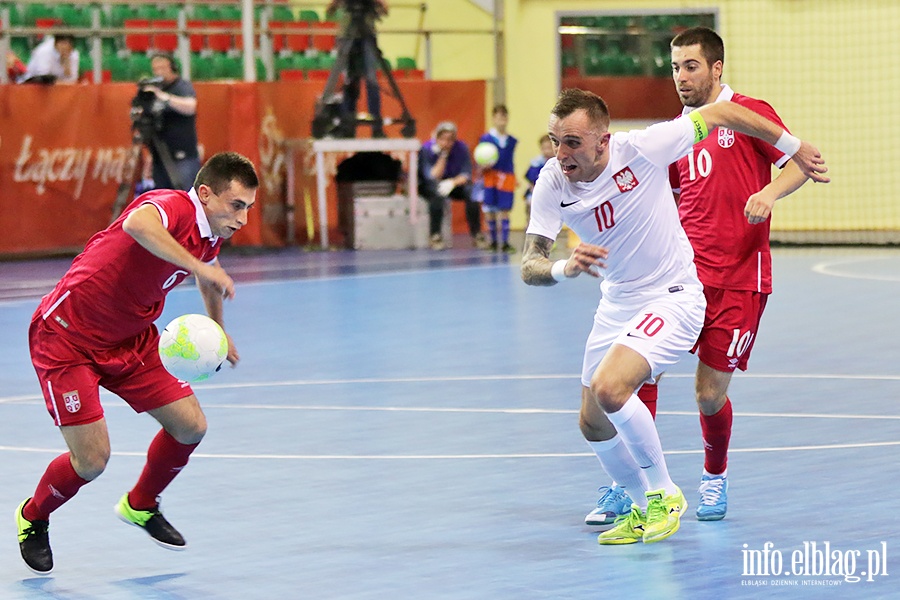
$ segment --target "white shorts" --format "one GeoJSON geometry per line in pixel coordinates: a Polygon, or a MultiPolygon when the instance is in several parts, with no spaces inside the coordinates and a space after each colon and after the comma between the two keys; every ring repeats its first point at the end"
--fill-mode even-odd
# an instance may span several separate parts
{"type": "Polygon", "coordinates": [[[608,301],[605,297],[601,300],[594,317],[594,324],[585,346],[582,375],[582,385],[589,387],[593,375],[605,354],[614,343],[629,347],[647,360],[651,370],[651,381],[655,381],[657,377],[691,350],[698,338],[704,322],[706,302],[701,285],[678,285],[661,294],[645,295],[636,301],[625,303],[608,301]]]}

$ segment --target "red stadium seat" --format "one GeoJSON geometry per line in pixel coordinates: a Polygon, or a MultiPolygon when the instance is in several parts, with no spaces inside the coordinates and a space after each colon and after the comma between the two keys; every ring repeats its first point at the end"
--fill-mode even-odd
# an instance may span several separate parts
{"type": "Polygon", "coordinates": [[[300,69],[284,69],[279,72],[279,80],[284,81],[303,81],[305,78],[304,70],[300,69]]]}
{"type": "MultiPolygon", "coordinates": [[[[189,33],[189,45],[191,53],[197,53],[204,49],[204,35],[201,33],[189,33]]],[[[188,20],[186,25],[189,32],[195,31],[201,28],[206,24],[201,20],[188,20]]]]}
{"type": "MultiPolygon", "coordinates": [[[[233,47],[233,34],[230,32],[222,32],[220,33],[209,33],[207,37],[207,47],[216,52],[226,52],[233,47]]],[[[217,20],[206,22],[207,27],[230,28],[239,27],[240,21],[232,21],[217,20]]]]}
{"type": "Polygon", "coordinates": [[[130,29],[148,29],[150,26],[150,20],[146,19],[125,19],[124,26],[126,30],[125,39],[125,47],[132,52],[147,52],[150,48],[150,36],[149,32],[133,33],[126,33],[130,29]]]}
{"type": "Polygon", "coordinates": [[[169,30],[173,32],[159,33],[154,33],[152,39],[152,47],[157,50],[168,52],[172,52],[176,51],[178,44],[178,35],[174,31],[177,27],[177,20],[153,20],[152,23],[154,30],[169,30]]]}
{"type": "Polygon", "coordinates": [[[329,33],[314,33],[312,36],[312,46],[316,49],[323,52],[330,52],[335,48],[338,30],[338,24],[335,22],[320,22],[313,25],[318,29],[326,29],[329,33]]]}
{"type": "Polygon", "coordinates": [[[307,22],[299,21],[297,22],[289,22],[285,23],[285,44],[286,48],[293,52],[305,52],[310,46],[310,37],[308,32],[301,31],[307,29],[311,25],[307,22]]]}
{"type": "Polygon", "coordinates": [[[270,21],[269,26],[272,37],[272,46],[273,52],[278,53],[282,51],[285,47],[284,33],[289,22],[279,21],[270,21]]]}
{"type": "Polygon", "coordinates": [[[323,81],[327,80],[329,76],[331,71],[328,69],[310,69],[306,71],[307,79],[311,81],[323,81]]]}

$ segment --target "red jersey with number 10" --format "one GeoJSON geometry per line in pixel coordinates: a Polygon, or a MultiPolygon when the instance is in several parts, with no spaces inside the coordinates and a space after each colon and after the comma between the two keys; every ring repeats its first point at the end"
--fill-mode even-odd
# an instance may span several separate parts
{"type": "MultiPolygon", "coordinates": [[[[744,208],[749,197],[772,181],[772,164],[781,167],[789,158],[771,145],[759,139],[720,127],[694,146],[691,153],[673,164],[671,171],[673,189],[680,194],[679,214],[682,225],[693,247],[699,279],[706,285],[724,289],[772,293],[771,257],[769,243],[770,219],[755,225],[749,224],[744,214],[744,208]]],[[[771,106],[763,101],[737,94],[724,85],[717,101],[731,101],[748,108],[784,128],[783,123],[771,106]]],[[[692,109],[686,108],[683,114],[688,114],[692,109]]]]}
{"type": "Polygon", "coordinates": [[[210,262],[218,255],[222,240],[212,235],[207,217],[194,191],[156,190],[142,195],[128,206],[119,218],[106,229],[94,235],[52,292],[43,298],[38,311],[50,326],[65,337],[79,344],[98,349],[111,348],[143,331],[162,314],[166,294],[188,275],[188,271],[153,255],[122,229],[123,220],[135,209],[146,204],[153,204],[161,214],[163,225],[178,243],[201,261],[210,262]]]}

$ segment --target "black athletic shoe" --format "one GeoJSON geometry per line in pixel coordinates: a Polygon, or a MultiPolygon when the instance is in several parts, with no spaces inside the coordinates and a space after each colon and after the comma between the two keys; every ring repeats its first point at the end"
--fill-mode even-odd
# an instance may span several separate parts
{"type": "Polygon", "coordinates": [[[22,511],[25,505],[31,498],[27,498],[18,506],[15,516],[18,532],[18,539],[22,557],[29,569],[35,573],[41,575],[49,574],[53,568],[53,561],[48,532],[49,522],[44,520],[29,521],[24,518],[22,511]]]}
{"type": "Polygon", "coordinates": [[[145,530],[156,543],[164,548],[177,551],[185,549],[187,545],[183,537],[160,513],[158,505],[152,510],[145,511],[132,508],[128,501],[128,494],[126,493],[115,507],[116,514],[123,522],[145,530]]]}

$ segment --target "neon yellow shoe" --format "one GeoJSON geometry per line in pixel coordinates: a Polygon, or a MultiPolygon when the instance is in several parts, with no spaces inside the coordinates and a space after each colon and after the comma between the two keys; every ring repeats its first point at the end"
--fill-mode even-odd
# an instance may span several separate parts
{"type": "Polygon", "coordinates": [[[598,543],[602,545],[619,545],[636,543],[643,540],[646,523],[646,516],[637,505],[632,504],[631,511],[625,516],[617,519],[617,524],[611,529],[602,533],[598,537],[598,543]]]}
{"type": "Polygon", "coordinates": [[[136,510],[130,506],[127,492],[114,508],[117,515],[123,522],[145,530],[156,543],[162,547],[172,550],[182,550],[186,548],[186,542],[182,536],[160,513],[158,505],[151,510],[136,510]]]}
{"type": "Polygon", "coordinates": [[[679,529],[681,515],[686,511],[688,504],[681,490],[676,486],[677,494],[665,495],[665,490],[646,491],[648,505],[646,523],[644,530],[643,541],[647,543],[658,542],[674,534],[679,529]]]}
{"type": "Polygon", "coordinates": [[[40,575],[49,574],[53,568],[53,559],[48,534],[49,522],[40,520],[30,521],[26,520],[23,515],[23,509],[30,499],[30,497],[21,503],[16,510],[15,516],[18,532],[18,538],[21,555],[27,566],[33,572],[40,575]]]}

